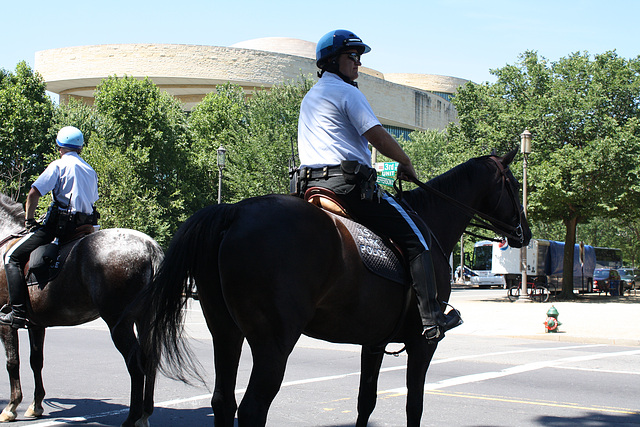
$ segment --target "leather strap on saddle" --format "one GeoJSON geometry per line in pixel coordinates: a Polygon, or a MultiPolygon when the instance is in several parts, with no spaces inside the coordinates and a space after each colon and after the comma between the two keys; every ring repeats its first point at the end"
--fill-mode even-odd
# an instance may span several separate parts
{"type": "Polygon", "coordinates": [[[66,236],[62,239],[61,238],[60,244],[62,244],[78,239],[94,232],[96,230],[92,224],[84,224],[75,228],[75,229],[70,235],[66,236]]]}

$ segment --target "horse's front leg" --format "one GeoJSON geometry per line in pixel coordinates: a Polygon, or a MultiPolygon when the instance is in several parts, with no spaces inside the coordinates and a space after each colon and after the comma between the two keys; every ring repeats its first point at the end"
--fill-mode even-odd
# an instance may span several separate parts
{"type": "Polygon", "coordinates": [[[437,344],[428,344],[420,334],[411,343],[407,343],[407,354],[408,358],[407,365],[406,381],[407,385],[407,401],[406,410],[408,427],[419,427],[423,411],[424,391],[424,387],[427,371],[433,356],[437,348],[437,344]]]}
{"type": "Polygon", "coordinates": [[[361,352],[361,372],[357,407],[358,413],[356,427],[365,427],[376,405],[377,393],[377,386],[380,370],[384,355],[378,348],[375,352],[371,347],[363,346],[361,352]]]}
{"type": "Polygon", "coordinates": [[[7,361],[6,365],[10,381],[10,399],[0,415],[0,422],[5,422],[14,421],[17,417],[17,409],[23,398],[20,381],[20,371],[18,331],[8,326],[0,326],[0,338],[4,344],[7,361]]]}
{"type": "Polygon", "coordinates": [[[42,371],[44,360],[44,352],[45,328],[30,327],[29,330],[30,354],[30,364],[34,377],[34,384],[35,388],[33,401],[26,411],[25,413],[25,417],[34,418],[38,418],[42,416],[44,412],[42,404],[45,396],[45,391],[43,383],[42,371]]]}

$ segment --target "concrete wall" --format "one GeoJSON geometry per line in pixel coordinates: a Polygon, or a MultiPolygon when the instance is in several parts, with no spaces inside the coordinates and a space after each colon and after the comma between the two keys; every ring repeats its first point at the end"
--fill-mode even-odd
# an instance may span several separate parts
{"type": "MultiPolygon", "coordinates": [[[[175,96],[183,102],[185,110],[189,110],[217,85],[228,81],[242,86],[249,92],[257,88],[298,80],[302,75],[316,78],[315,60],[308,57],[235,47],[164,44],[116,44],[70,47],[36,52],[34,68],[44,77],[48,90],[60,95],[61,103],[70,97],[78,97],[92,104],[94,88],[107,76],[130,76],[138,78],[148,77],[159,87],[175,96]]],[[[388,81],[380,72],[362,67],[358,81],[361,89],[368,99],[382,123],[409,129],[444,129],[449,122],[457,120],[455,110],[448,101],[423,89],[388,81]]]]}

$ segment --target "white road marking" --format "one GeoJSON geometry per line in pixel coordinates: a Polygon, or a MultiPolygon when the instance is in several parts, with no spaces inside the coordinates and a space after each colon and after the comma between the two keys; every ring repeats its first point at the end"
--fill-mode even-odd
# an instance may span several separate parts
{"type": "MultiPolygon", "coordinates": [[[[640,355],[640,350],[630,350],[626,351],[568,357],[553,360],[536,362],[513,366],[502,370],[462,376],[425,384],[425,391],[442,389],[448,387],[493,379],[551,367],[563,367],[558,365],[573,362],[578,362],[623,356],[640,355]]],[[[529,349],[462,356],[445,359],[434,360],[431,364],[437,364],[472,358],[480,358],[501,355],[553,350],[580,349],[605,346],[603,343],[593,345],[585,345],[529,349]]],[[[123,414],[128,412],[128,408],[124,409],[77,417],[59,419],[30,424],[34,427],[47,427],[60,425],[72,422],[81,422],[110,416],[123,414]]],[[[360,372],[335,375],[284,382],[281,387],[287,387],[304,384],[336,380],[352,376],[359,376],[360,372]]],[[[207,394],[155,403],[156,408],[173,406],[184,403],[211,399],[211,394],[207,394]]],[[[378,392],[380,394],[406,394],[406,387],[402,387],[378,392]]],[[[406,369],[406,365],[381,369],[381,372],[387,372],[406,369]]],[[[246,388],[236,389],[236,394],[245,392],[246,388]]],[[[632,374],[640,374],[636,371],[632,374]]]]}
{"type": "MultiPolygon", "coordinates": [[[[427,383],[424,390],[437,390],[442,388],[499,378],[511,375],[518,374],[551,367],[555,367],[562,364],[572,362],[578,362],[623,356],[640,355],[640,350],[630,350],[628,351],[596,354],[590,355],[569,357],[546,361],[535,362],[521,365],[517,365],[498,371],[489,372],[474,374],[451,378],[433,383],[427,383]]],[[[379,393],[406,393],[406,387],[383,391],[379,393]]]]}

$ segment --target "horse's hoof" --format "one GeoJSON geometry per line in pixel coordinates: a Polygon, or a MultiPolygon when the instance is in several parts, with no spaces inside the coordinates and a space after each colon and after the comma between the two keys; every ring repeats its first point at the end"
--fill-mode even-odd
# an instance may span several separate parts
{"type": "Polygon", "coordinates": [[[17,419],[17,414],[14,412],[7,411],[5,408],[0,415],[0,422],[10,422],[15,421],[16,417],[17,419]]]}
{"type": "Polygon", "coordinates": [[[140,419],[139,419],[133,424],[131,424],[129,420],[127,420],[120,426],[123,427],[127,427],[131,426],[136,427],[150,427],[150,424],[148,420],[149,416],[148,414],[143,414],[140,419]]]}
{"type": "Polygon", "coordinates": [[[148,420],[149,416],[148,414],[144,414],[135,424],[135,427],[150,427],[150,424],[148,420]]]}
{"type": "Polygon", "coordinates": [[[148,414],[144,414],[136,422],[132,424],[132,422],[128,419],[120,426],[122,427],[150,427],[150,424],[148,420],[149,416],[148,414]]]}
{"type": "Polygon", "coordinates": [[[25,413],[25,417],[30,418],[39,418],[43,415],[44,411],[42,407],[36,408],[33,404],[28,407],[28,408],[25,413]]]}

